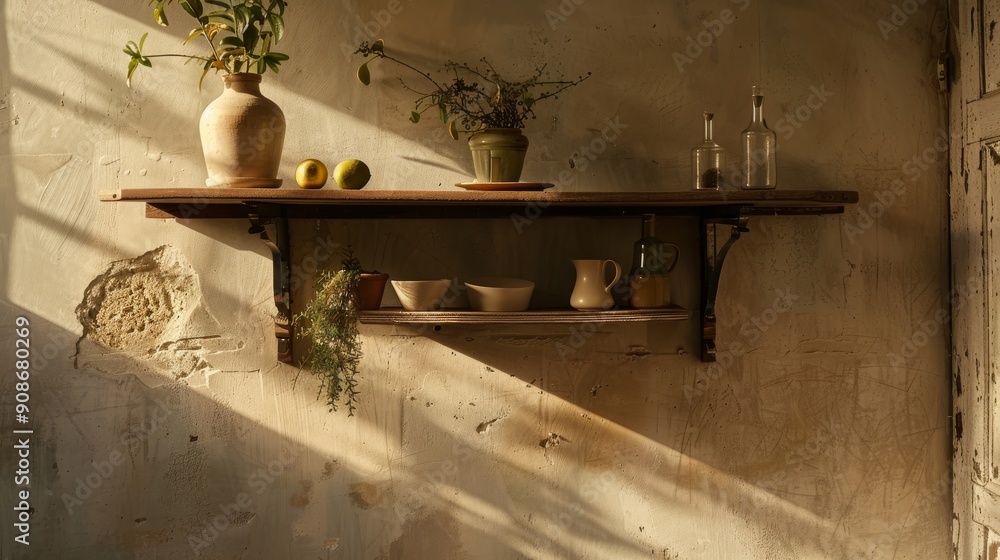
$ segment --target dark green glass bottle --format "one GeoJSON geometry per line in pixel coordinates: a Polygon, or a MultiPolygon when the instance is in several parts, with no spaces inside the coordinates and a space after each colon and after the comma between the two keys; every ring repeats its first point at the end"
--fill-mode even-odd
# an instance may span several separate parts
{"type": "Polygon", "coordinates": [[[655,215],[642,215],[642,237],[634,243],[633,263],[630,275],[630,284],[631,290],[630,305],[635,308],[650,308],[665,307],[671,305],[669,274],[673,269],[679,257],[679,250],[676,245],[662,242],[654,236],[655,215]]]}

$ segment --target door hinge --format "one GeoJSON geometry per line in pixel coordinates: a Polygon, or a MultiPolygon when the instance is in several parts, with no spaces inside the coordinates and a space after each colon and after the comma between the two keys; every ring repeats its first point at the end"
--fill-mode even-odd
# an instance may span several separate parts
{"type": "Polygon", "coordinates": [[[937,76],[939,87],[939,91],[944,92],[949,91],[949,64],[950,54],[946,51],[942,51],[937,62],[937,76]]]}

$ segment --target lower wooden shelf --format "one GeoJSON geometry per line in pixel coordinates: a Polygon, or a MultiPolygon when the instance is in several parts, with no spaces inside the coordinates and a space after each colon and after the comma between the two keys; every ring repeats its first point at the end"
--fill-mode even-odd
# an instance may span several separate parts
{"type": "Polygon", "coordinates": [[[689,320],[691,316],[691,312],[676,305],[667,308],[651,309],[619,309],[604,311],[581,311],[573,309],[536,309],[520,312],[484,312],[467,310],[407,311],[400,308],[389,308],[372,311],[362,311],[358,313],[359,322],[369,324],[405,325],[475,324],[479,325],[502,324],[547,324],[618,323],[689,320]]]}

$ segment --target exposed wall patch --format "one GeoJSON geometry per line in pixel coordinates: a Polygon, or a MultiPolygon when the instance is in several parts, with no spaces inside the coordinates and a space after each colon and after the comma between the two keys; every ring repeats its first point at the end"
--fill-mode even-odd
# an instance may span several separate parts
{"type": "MultiPolygon", "coordinates": [[[[147,370],[176,379],[187,377],[195,372],[212,369],[206,357],[214,351],[233,349],[237,347],[229,339],[220,335],[221,328],[204,307],[199,280],[194,270],[180,251],[170,246],[162,246],[137,257],[112,262],[104,273],[95,278],[85,290],[82,301],[76,309],[77,317],[83,328],[83,336],[78,340],[75,361],[76,368],[92,367],[106,373],[118,374],[133,373],[144,374],[147,370]]],[[[148,376],[143,381],[155,385],[155,377],[148,376]]]]}

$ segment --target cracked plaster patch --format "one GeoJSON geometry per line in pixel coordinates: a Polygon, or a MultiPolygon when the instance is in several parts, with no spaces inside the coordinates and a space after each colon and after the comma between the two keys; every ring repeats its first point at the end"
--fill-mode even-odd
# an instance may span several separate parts
{"type": "Polygon", "coordinates": [[[83,329],[83,335],[77,343],[76,368],[92,367],[105,373],[116,374],[134,373],[143,377],[143,381],[153,385],[163,378],[180,379],[197,372],[209,372],[211,365],[206,358],[210,353],[234,349],[237,345],[230,339],[219,334],[221,327],[203,306],[201,288],[195,271],[179,251],[169,246],[163,246],[137,257],[114,262],[86,288],[83,299],[76,312],[83,329]]]}

